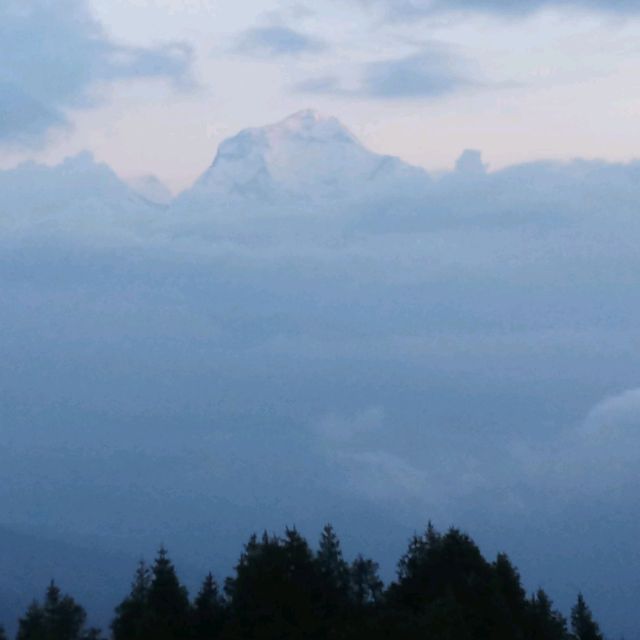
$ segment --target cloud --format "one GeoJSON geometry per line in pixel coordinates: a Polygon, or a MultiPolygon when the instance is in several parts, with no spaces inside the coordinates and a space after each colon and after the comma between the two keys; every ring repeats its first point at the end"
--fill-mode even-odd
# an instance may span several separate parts
{"type": "Polygon", "coordinates": [[[366,66],[363,79],[362,92],[372,97],[383,98],[424,98],[441,96],[453,92],[470,82],[454,69],[453,58],[440,51],[432,50],[406,57],[371,63],[366,66]]]}
{"type": "Polygon", "coordinates": [[[428,475],[423,471],[415,467],[401,457],[385,451],[366,451],[351,453],[340,453],[335,459],[342,464],[346,472],[350,489],[370,500],[377,501],[391,502],[407,499],[420,499],[429,493],[428,475]]]}
{"type": "Polygon", "coordinates": [[[640,2],[636,0],[609,1],[605,0],[365,0],[364,4],[383,6],[389,15],[396,19],[405,20],[410,20],[418,17],[457,12],[474,13],[483,13],[513,17],[528,15],[544,9],[574,10],[596,12],[623,14],[629,15],[640,13],[640,2]]]}
{"type": "Polygon", "coordinates": [[[512,453],[529,486],[541,489],[548,494],[554,492],[555,498],[568,503],[579,501],[587,503],[599,498],[623,500],[636,499],[637,470],[640,463],[640,388],[635,388],[604,398],[595,404],[577,426],[561,430],[553,436],[531,447],[515,447],[512,453]],[[555,494],[561,486],[563,495],[555,494]]]}
{"type": "Polygon", "coordinates": [[[293,90],[304,93],[323,94],[335,94],[344,93],[344,91],[341,87],[340,79],[336,76],[324,76],[322,77],[312,78],[301,81],[293,85],[293,90]]]}
{"type": "Polygon", "coordinates": [[[242,33],[237,42],[236,47],[237,52],[250,55],[291,56],[318,52],[326,49],[326,44],[321,40],[284,26],[270,26],[247,30],[242,33]]]}
{"type": "Polygon", "coordinates": [[[640,429],[640,388],[635,388],[623,392],[605,399],[596,405],[589,414],[585,422],[585,429],[590,433],[596,433],[608,429],[613,425],[637,425],[640,429]]]}
{"type": "Polygon", "coordinates": [[[294,85],[294,90],[311,93],[343,95],[379,99],[394,99],[398,98],[413,99],[435,98],[452,93],[462,88],[473,84],[469,77],[463,60],[438,46],[431,46],[413,55],[370,62],[360,67],[360,77],[354,88],[346,87],[337,76],[327,76],[308,79],[294,85]]]}
{"type": "Polygon", "coordinates": [[[64,125],[66,121],[62,113],[55,108],[50,108],[17,86],[6,82],[0,84],[0,143],[4,141],[25,141],[37,138],[50,127],[64,125]]]}
{"type": "Polygon", "coordinates": [[[55,3],[48,0],[7,0],[0,5],[0,39],[3,44],[3,54],[0,60],[0,144],[39,144],[51,128],[68,124],[67,109],[91,106],[90,90],[94,83],[128,77],[165,78],[179,84],[186,84],[192,51],[186,44],[174,43],[152,48],[143,48],[119,45],[111,41],[91,14],[85,0],[61,0],[55,3]]]}
{"type": "Polygon", "coordinates": [[[606,398],[600,402],[590,411],[577,436],[581,445],[579,451],[585,472],[598,478],[602,487],[631,487],[634,492],[637,481],[637,471],[640,464],[640,388],[633,388],[616,395],[606,398]]]}
{"type": "Polygon", "coordinates": [[[325,415],[312,426],[331,466],[341,470],[339,482],[341,489],[375,502],[414,499],[423,495],[427,484],[427,474],[413,465],[401,456],[391,452],[375,448],[375,441],[384,441],[385,431],[385,411],[379,407],[372,407],[347,415],[333,413],[325,415]]]}

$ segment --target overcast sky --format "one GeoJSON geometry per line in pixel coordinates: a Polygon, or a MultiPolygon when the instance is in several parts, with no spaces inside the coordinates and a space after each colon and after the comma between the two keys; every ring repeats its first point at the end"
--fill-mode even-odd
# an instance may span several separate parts
{"type": "Polygon", "coordinates": [[[431,170],[449,168],[464,148],[481,148],[492,169],[529,159],[587,157],[625,160],[635,156],[640,145],[640,128],[637,123],[640,100],[640,2],[633,0],[529,0],[514,2],[503,0],[352,0],[348,1],[244,0],[240,3],[215,0],[38,0],[28,3],[6,0],[0,6],[0,32],[9,52],[0,62],[0,110],[5,117],[0,129],[0,166],[6,168],[31,157],[51,163],[86,148],[127,177],[153,172],[177,191],[189,185],[210,162],[220,141],[243,127],[275,121],[301,108],[312,107],[341,118],[370,149],[395,155],[431,170]]]}

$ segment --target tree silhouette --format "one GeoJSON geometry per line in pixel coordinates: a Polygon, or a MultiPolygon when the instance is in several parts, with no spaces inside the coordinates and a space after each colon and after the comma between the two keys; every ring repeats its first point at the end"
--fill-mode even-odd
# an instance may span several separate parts
{"type": "Polygon", "coordinates": [[[345,625],[350,605],[351,578],[349,565],[344,559],[339,539],[331,525],[327,524],[322,531],[315,559],[317,565],[319,585],[321,593],[319,608],[321,617],[325,624],[328,637],[339,635],[339,629],[345,625]]]}
{"type": "Polygon", "coordinates": [[[29,606],[25,615],[19,621],[17,640],[81,640],[84,636],[84,625],[86,618],[86,611],[68,595],[63,596],[53,580],[47,588],[44,601],[42,605],[35,601],[29,606]]]}
{"type": "Polygon", "coordinates": [[[565,618],[557,611],[553,609],[553,603],[547,594],[540,588],[530,600],[529,609],[529,638],[532,640],[566,640],[567,636],[567,626],[565,618]]]}
{"type": "Polygon", "coordinates": [[[320,630],[322,619],[320,614],[321,596],[319,575],[313,555],[307,543],[295,529],[287,529],[283,539],[265,533],[259,543],[254,535],[248,542],[236,568],[236,576],[228,580],[226,586],[232,614],[239,633],[242,637],[264,638],[279,638],[322,637],[320,630]]]}
{"type": "Polygon", "coordinates": [[[316,558],[324,589],[334,593],[337,599],[345,601],[347,597],[350,583],[350,579],[349,566],[343,557],[340,542],[332,526],[328,523],[322,530],[316,558]]]}
{"type": "Polygon", "coordinates": [[[520,576],[506,554],[499,554],[493,565],[499,598],[501,599],[504,607],[504,620],[506,627],[505,631],[508,638],[519,639],[524,637],[524,629],[527,619],[527,606],[526,592],[522,586],[520,576]]]}
{"type": "Polygon", "coordinates": [[[350,572],[351,576],[351,592],[352,600],[358,608],[363,608],[369,605],[379,602],[382,596],[384,585],[378,574],[378,564],[372,560],[359,555],[352,563],[350,572]]]}
{"type": "Polygon", "coordinates": [[[24,616],[19,619],[18,625],[17,640],[46,640],[48,637],[44,609],[35,599],[28,608],[24,616]]]}
{"type": "Polygon", "coordinates": [[[161,546],[152,568],[152,579],[148,591],[147,601],[148,605],[148,617],[145,624],[145,631],[148,637],[158,640],[183,640],[189,632],[190,607],[187,590],[179,581],[173,564],[169,558],[165,548],[161,546]]]}
{"type": "Polygon", "coordinates": [[[196,598],[192,610],[192,632],[194,640],[211,640],[219,636],[224,625],[226,616],[225,603],[219,592],[218,586],[212,574],[208,573],[196,598]]]}
{"type": "Polygon", "coordinates": [[[587,605],[581,592],[577,597],[577,601],[572,609],[571,614],[571,625],[573,634],[577,640],[603,640],[603,636],[600,631],[599,626],[593,618],[591,610],[587,605]]]}
{"type": "Polygon", "coordinates": [[[116,615],[111,626],[114,640],[145,640],[149,638],[156,640],[182,640],[189,633],[190,619],[190,608],[187,591],[180,583],[173,565],[165,548],[161,547],[150,571],[143,561],[138,565],[130,593],[116,609],[116,615]]]}
{"type": "Polygon", "coordinates": [[[149,615],[148,600],[151,581],[151,574],[144,561],[140,561],[136,570],[129,595],[116,607],[116,615],[111,624],[111,628],[114,640],[143,640],[149,615]]]}
{"type": "MultiPolygon", "coordinates": [[[[137,567],[129,594],[118,604],[111,626],[113,640],[338,640],[558,640],[604,640],[601,631],[581,593],[571,611],[571,636],[565,619],[542,588],[528,599],[518,572],[505,553],[500,555],[490,564],[470,537],[454,527],[442,535],[430,523],[423,535],[414,535],[398,564],[397,579],[386,588],[379,576],[377,563],[360,555],[349,565],[343,555],[339,540],[330,524],[324,527],[315,553],[296,529],[286,529],[282,537],[265,533],[259,540],[254,534],[245,545],[233,575],[225,580],[225,599],[211,573],[207,575],[192,605],[165,548],[161,548],[150,570],[142,561],[137,567]]],[[[100,640],[100,631],[85,628],[86,615],[83,608],[51,582],[41,603],[34,600],[20,619],[16,640],[100,640]]],[[[6,639],[0,626],[0,640],[6,639]]]]}

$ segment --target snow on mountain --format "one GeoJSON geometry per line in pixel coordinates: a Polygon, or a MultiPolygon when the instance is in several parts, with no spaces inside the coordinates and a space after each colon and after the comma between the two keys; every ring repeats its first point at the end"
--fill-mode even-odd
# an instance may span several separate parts
{"type": "Polygon", "coordinates": [[[319,205],[326,209],[329,205],[369,201],[392,196],[398,202],[407,197],[421,194],[429,183],[428,174],[422,169],[409,165],[394,157],[379,155],[369,151],[335,118],[323,116],[312,110],[306,110],[295,114],[278,123],[260,128],[247,129],[222,143],[212,165],[197,181],[193,187],[180,196],[178,206],[182,209],[216,208],[231,202],[236,209],[239,203],[260,207],[294,208],[299,212],[316,209],[319,205]]]}
{"type": "Polygon", "coordinates": [[[60,231],[76,236],[91,233],[102,238],[143,228],[208,237],[235,226],[243,234],[261,234],[265,229],[314,235],[331,219],[341,228],[374,218],[414,210],[424,198],[431,183],[427,173],[394,157],[376,154],[368,150],[336,119],[306,109],[276,124],[244,130],[221,144],[213,163],[191,188],[174,200],[164,185],[155,178],[148,176],[126,182],[106,165],[98,162],[86,151],[55,166],[26,163],[8,171],[0,171],[0,228],[19,232],[60,231]]]}

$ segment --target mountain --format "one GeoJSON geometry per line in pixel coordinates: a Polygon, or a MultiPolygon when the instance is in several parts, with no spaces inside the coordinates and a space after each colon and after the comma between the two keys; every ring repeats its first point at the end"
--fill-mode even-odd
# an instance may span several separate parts
{"type": "Polygon", "coordinates": [[[244,130],[222,143],[212,164],[190,189],[180,196],[177,205],[182,210],[208,210],[231,207],[238,214],[244,205],[253,211],[276,208],[280,211],[312,212],[321,209],[324,214],[332,207],[392,200],[397,205],[422,195],[430,182],[428,174],[422,169],[409,165],[394,157],[376,154],[368,150],[336,118],[323,116],[311,109],[297,113],[276,124],[244,130]]]}
{"type": "Polygon", "coordinates": [[[128,184],[134,192],[138,194],[150,202],[160,205],[169,205],[173,199],[173,195],[166,185],[154,175],[144,175],[134,177],[128,180],[128,184]]]}
{"type": "Polygon", "coordinates": [[[37,229],[51,231],[65,230],[75,235],[98,229],[110,233],[138,223],[144,216],[153,217],[161,208],[140,195],[119,178],[113,170],[105,164],[97,162],[88,151],[66,159],[58,166],[47,166],[30,162],[0,173],[0,229],[17,231],[37,229]]]}

